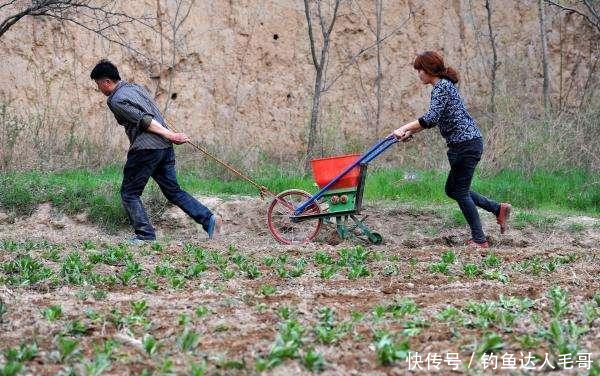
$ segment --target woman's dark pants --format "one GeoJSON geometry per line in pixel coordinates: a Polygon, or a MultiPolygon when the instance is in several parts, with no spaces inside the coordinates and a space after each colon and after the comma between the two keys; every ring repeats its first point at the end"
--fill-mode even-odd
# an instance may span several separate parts
{"type": "Polygon", "coordinates": [[[211,211],[186,192],[181,189],[177,181],[175,169],[175,156],[174,151],[172,147],[164,149],[146,149],[129,151],[123,173],[123,180],[121,188],[121,197],[124,208],[134,229],[137,238],[147,240],[155,240],[155,231],[148,218],[140,197],[150,177],[154,179],[167,199],[180,208],[206,230],[211,216],[211,211]]]}
{"type": "Polygon", "coordinates": [[[451,198],[457,201],[459,206],[471,229],[472,238],[475,242],[482,243],[486,241],[486,238],[482,228],[477,208],[478,207],[497,215],[500,207],[498,203],[470,190],[471,181],[476,167],[481,157],[483,150],[483,142],[481,138],[476,139],[449,146],[447,153],[450,166],[450,172],[447,179],[445,187],[446,194],[451,198]]]}

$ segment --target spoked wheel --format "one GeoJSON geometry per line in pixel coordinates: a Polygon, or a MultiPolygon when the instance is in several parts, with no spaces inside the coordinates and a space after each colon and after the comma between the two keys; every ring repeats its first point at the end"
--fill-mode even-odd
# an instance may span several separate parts
{"type": "MultiPolygon", "coordinates": [[[[289,217],[294,215],[295,208],[296,208],[312,196],[303,190],[293,189],[279,193],[272,201],[268,209],[267,216],[269,230],[275,239],[282,244],[303,244],[312,241],[316,236],[320,229],[322,221],[321,219],[308,220],[300,222],[293,222],[289,217]]],[[[320,214],[320,209],[317,203],[313,203],[304,210],[303,215],[320,214]]]]}

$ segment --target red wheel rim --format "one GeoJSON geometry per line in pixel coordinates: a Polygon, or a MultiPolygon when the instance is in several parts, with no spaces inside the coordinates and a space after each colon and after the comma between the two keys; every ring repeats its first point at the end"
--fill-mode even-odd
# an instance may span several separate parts
{"type": "MultiPolygon", "coordinates": [[[[267,219],[269,231],[277,241],[283,244],[303,244],[312,241],[317,235],[320,229],[322,221],[321,219],[309,220],[297,223],[291,221],[290,216],[294,214],[295,208],[312,196],[303,190],[292,189],[279,194],[272,200],[267,213],[267,219]]],[[[320,213],[320,209],[317,204],[313,204],[306,208],[303,214],[316,214],[320,213]]]]}

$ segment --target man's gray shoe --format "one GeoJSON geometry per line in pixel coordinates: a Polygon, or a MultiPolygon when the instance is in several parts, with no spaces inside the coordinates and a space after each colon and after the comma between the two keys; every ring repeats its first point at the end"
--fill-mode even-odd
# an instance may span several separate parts
{"type": "Polygon", "coordinates": [[[209,223],[207,229],[207,231],[209,239],[214,239],[220,232],[222,223],[222,219],[214,214],[210,217],[209,223]]]}
{"type": "Polygon", "coordinates": [[[150,244],[152,242],[156,240],[152,239],[143,239],[137,237],[137,236],[133,236],[135,237],[130,238],[127,243],[130,245],[135,246],[142,246],[146,244],[150,244]]]}

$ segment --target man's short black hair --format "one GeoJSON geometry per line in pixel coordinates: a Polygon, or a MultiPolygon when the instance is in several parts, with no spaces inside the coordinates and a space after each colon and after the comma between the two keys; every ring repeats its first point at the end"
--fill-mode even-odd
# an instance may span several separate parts
{"type": "Polygon", "coordinates": [[[96,65],[91,72],[90,76],[92,80],[97,80],[106,78],[110,79],[114,81],[120,81],[121,79],[117,67],[113,63],[105,59],[101,59],[96,65]]]}

